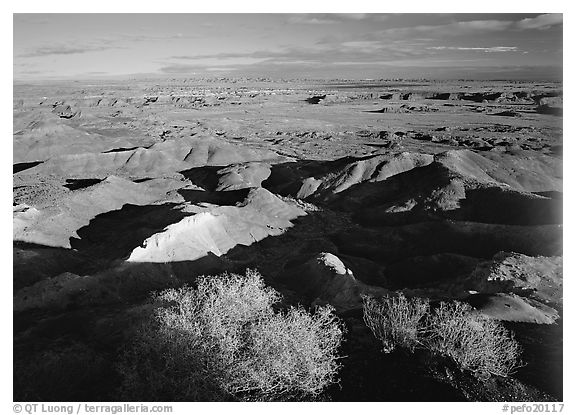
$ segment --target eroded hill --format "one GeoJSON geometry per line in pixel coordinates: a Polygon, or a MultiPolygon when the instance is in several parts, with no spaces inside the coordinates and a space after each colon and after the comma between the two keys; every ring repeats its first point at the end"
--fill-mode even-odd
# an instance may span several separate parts
{"type": "Polygon", "coordinates": [[[95,362],[77,388],[45,393],[40,379],[36,390],[26,390],[20,400],[40,395],[43,400],[114,400],[116,380],[112,363],[146,309],[144,302],[151,291],[195,281],[196,276],[257,268],[269,284],[283,293],[286,303],[332,304],[349,327],[341,390],[330,392],[333,400],[413,400],[415,392],[423,400],[491,399],[490,388],[504,388],[503,397],[530,400],[563,399],[558,373],[562,368],[562,88],[558,84],[425,82],[418,84],[387,83],[287,82],[280,83],[172,80],[123,84],[15,85],[13,155],[14,322],[14,350],[17,366],[49,354],[74,374],[79,363],[62,350],[95,362]],[[384,295],[396,292],[439,300],[463,299],[480,312],[506,323],[519,336],[528,364],[511,380],[476,393],[422,375],[418,363],[379,357],[377,344],[362,322],[361,295],[384,295]],[[378,379],[387,364],[405,368],[414,383],[378,379]],[[106,386],[100,391],[82,386],[92,381],[106,386]]]}

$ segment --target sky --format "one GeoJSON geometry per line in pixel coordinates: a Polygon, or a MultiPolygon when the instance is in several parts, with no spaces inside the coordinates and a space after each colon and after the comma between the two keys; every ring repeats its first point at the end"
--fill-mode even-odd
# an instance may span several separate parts
{"type": "Polygon", "coordinates": [[[560,80],[562,76],[562,14],[417,14],[413,13],[391,14],[97,14],[13,14],[13,80],[116,78],[131,77],[230,77],[385,79],[489,79],[560,80]]]}

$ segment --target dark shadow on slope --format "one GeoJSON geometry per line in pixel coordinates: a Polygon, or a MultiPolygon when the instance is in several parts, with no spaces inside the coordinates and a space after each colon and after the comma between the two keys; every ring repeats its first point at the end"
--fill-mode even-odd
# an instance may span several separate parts
{"type": "Polygon", "coordinates": [[[353,216],[359,224],[370,227],[407,225],[420,222],[449,220],[456,221],[476,222],[480,224],[531,226],[563,224],[562,200],[551,198],[538,198],[532,197],[528,194],[495,187],[466,190],[466,197],[457,201],[459,205],[456,209],[437,209],[428,207],[424,204],[405,211],[385,211],[390,207],[392,202],[356,211],[353,216]]]}
{"type": "Polygon", "coordinates": [[[562,317],[553,324],[534,324],[526,323],[504,322],[505,327],[514,332],[516,339],[522,347],[522,359],[526,366],[519,368],[514,376],[521,381],[533,385],[543,391],[552,395],[560,401],[563,401],[563,321],[562,317]]]}
{"type": "Polygon", "coordinates": [[[358,183],[335,195],[329,203],[330,208],[351,212],[355,220],[360,224],[367,227],[402,225],[413,223],[444,219],[492,224],[517,225],[537,225],[562,224],[562,200],[557,198],[540,197],[506,188],[484,184],[465,184],[468,179],[455,173],[439,163],[434,162],[429,165],[415,168],[395,175],[383,181],[358,183]]]}
{"type": "Polygon", "coordinates": [[[428,375],[427,370],[419,356],[399,350],[389,354],[383,353],[381,344],[363,323],[361,313],[346,318],[347,338],[342,347],[342,353],[345,357],[341,362],[343,366],[340,374],[341,378],[340,385],[331,387],[328,393],[334,401],[341,402],[349,401],[370,402],[378,401],[391,402],[434,402],[442,401],[447,402],[466,401],[465,397],[456,389],[428,375]]]}
{"type": "Polygon", "coordinates": [[[186,202],[195,203],[193,204],[208,203],[223,206],[233,206],[242,201],[246,198],[251,189],[247,188],[245,189],[222,191],[208,191],[184,189],[177,190],[178,193],[184,198],[186,202]]]}
{"type": "Polygon", "coordinates": [[[452,179],[456,177],[450,170],[438,163],[434,162],[432,164],[411,169],[397,174],[382,181],[372,182],[364,181],[353,185],[347,189],[336,194],[330,204],[330,208],[352,212],[358,212],[357,216],[361,222],[365,222],[362,218],[361,210],[373,208],[383,211],[389,206],[413,199],[417,200],[429,194],[431,190],[448,186],[452,179]]]}
{"type": "Polygon", "coordinates": [[[432,288],[436,287],[440,284],[452,281],[457,281],[468,276],[475,268],[479,261],[479,259],[469,256],[460,255],[452,253],[439,253],[426,256],[417,256],[404,259],[386,266],[385,271],[387,282],[387,288],[394,290],[409,288],[432,288]]]}
{"type": "Polygon", "coordinates": [[[134,147],[128,147],[116,148],[109,150],[101,152],[103,153],[107,153],[126,152],[136,150],[141,148],[146,149],[150,147],[151,146],[145,147],[147,146],[136,146],[134,147]]]}
{"type": "Polygon", "coordinates": [[[201,167],[198,167],[178,172],[188,179],[194,184],[201,187],[207,191],[215,191],[218,185],[219,176],[218,176],[217,172],[226,166],[205,166],[201,167]]]}
{"type": "Polygon", "coordinates": [[[309,104],[317,104],[322,100],[326,98],[326,95],[323,95],[319,96],[315,96],[307,98],[304,101],[308,103],[309,104]]]}
{"type": "Polygon", "coordinates": [[[99,183],[103,181],[103,179],[66,179],[66,184],[63,186],[71,190],[76,190],[89,187],[99,183]]]}
{"type": "MultiPolygon", "coordinates": [[[[118,399],[115,391],[118,387],[120,379],[114,366],[117,358],[115,351],[104,350],[95,346],[91,343],[75,341],[67,337],[60,337],[46,345],[42,341],[36,351],[32,352],[14,343],[13,372],[13,399],[17,401],[48,402],[59,401],[63,402],[86,401],[112,401],[118,399]]],[[[81,323],[86,325],[86,321],[80,315],[81,323]]],[[[67,321],[60,321],[58,325],[67,323],[67,321]]]]}
{"type": "Polygon", "coordinates": [[[174,223],[191,214],[183,212],[176,208],[180,205],[173,203],[168,204],[141,206],[126,204],[121,209],[101,214],[92,219],[89,224],[81,228],[77,232],[79,238],[71,237],[70,242],[72,248],[88,256],[108,260],[119,259],[127,257],[133,249],[141,245],[144,240],[156,233],[161,231],[170,224],[174,223]]]}
{"type": "Polygon", "coordinates": [[[556,107],[545,105],[541,105],[536,108],[536,112],[540,114],[544,114],[558,116],[560,117],[563,116],[563,108],[561,107],[556,107]]]}
{"type": "MultiPolygon", "coordinates": [[[[83,227],[77,231],[79,238],[70,238],[71,247],[92,257],[108,260],[121,259],[127,257],[133,249],[141,245],[143,241],[156,233],[161,232],[165,227],[193,214],[183,212],[179,209],[180,205],[173,203],[166,204],[141,206],[129,204],[124,205],[121,209],[101,214],[92,219],[88,225],[83,227]]],[[[208,203],[223,206],[233,206],[246,199],[250,189],[215,192],[179,189],[178,193],[187,201],[195,204],[208,203]]]]}
{"type": "Polygon", "coordinates": [[[459,94],[459,100],[470,101],[480,103],[484,101],[493,101],[501,96],[501,92],[496,92],[492,93],[488,92],[479,92],[475,93],[467,93],[459,94]]]}
{"type": "Polygon", "coordinates": [[[314,177],[318,178],[332,172],[340,169],[351,163],[372,157],[371,155],[364,157],[346,157],[334,160],[327,161],[313,160],[301,160],[297,162],[291,162],[276,164],[271,166],[271,173],[269,177],[262,182],[262,187],[274,193],[284,196],[296,196],[302,185],[302,180],[310,177],[314,177]]]}
{"type": "Polygon", "coordinates": [[[487,224],[446,220],[376,228],[366,227],[340,232],[329,237],[342,253],[369,259],[383,265],[390,264],[413,257],[448,253],[488,259],[500,251],[523,253],[530,256],[551,256],[562,255],[562,227],[554,225],[526,226],[487,224]]]}
{"type": "Polygon", "coordinates": [[[92,258],[70,249],[50,247],[42,245],[18,242],[13,242],[13,288],[15,291],[45,279],[54,277],[65,272],[69,272],[80,275],[96,272],[99,268],[97,263],[92,258]]]}
{"type": "Polygon", "coordinates": [[[43,163],[43,161],[36,161],[34,162],[29,162],[19,163],[13,164],[13,174],[32,168],[38,165],[43,163]]]}
{"type": "Polygon", "coordinates": [[[460,202],[460,208],[449,213],[448,217],[457,218],[476,222],[515,225],[536,225],[563,224],[563,208],[562,199],[546,198],[542,197],[536,198],[531,195],[497,187],[490,187],[481,189],[467,190],[465,199],[460,202]]]}
{"type": "Polygon", "coordinates": [[[434,93],[431,95],[426,97],[426,99],[435,100],[449,100],[452,94],[453,93],[448,92],[444,93],[440,92],[436,93],[434,93]]]}
{"type": "Polygon", "coordinates": [[[120,258],[126,258],[132,249],[140,245],[144,239],[162,230],[168,224],[176,222],[188,215],[174,208],[172,204],[154,206],[138,206],[128,205],[120,210],[99,215],[86,226],[78,231],[81,239],[71,239],[74,249],[88,257],[93,257],[108,261],[108,266],[90,274],[89,290],[73,293],[74,297],[69,303],[69,308],[91,307],[100,304],[131,303],[144,300],[151,291],[161,289],[177,283],[194,282],[197,276],[216,274],[227,271],[243,273],[247,268],[257,268],[261,270],[268,284],[282,291],[283,287],[275,279],[288,261],[299,255],[323,252],[336,252],[335,246],[322,236],[326,227],[332,225],[321,217],[305,216],[293,221],[294,227],[288,229],[284,234],[274,237],[267,237],[260,241],[247,246],[237,245],[220,257],[210,252],[203,257],[189,261],[178,261],[162,263],[144,262],[121,262],[120,258]]]}

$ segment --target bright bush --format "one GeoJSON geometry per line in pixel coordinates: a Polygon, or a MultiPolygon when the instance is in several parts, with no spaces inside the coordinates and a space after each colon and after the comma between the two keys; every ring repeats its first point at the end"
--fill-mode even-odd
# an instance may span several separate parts
{"type": "Polygon", "coordinates": [[[190,401],[223,400],[281,400],[314,398],[335,381],[339,366],[338,350],[344,329],[330,307],[321,307],[312,314],[301,308],[291,308],[286,311],[274,311],[273,306],[281,300],[280,294],[265,284],[257,272],[247,271],[246,276],[224,274],[216,277],[200,277],[196,289],[188,286],[178,289],[168,289],[152,297],[156,307],[153,317],[137,335],[132,347],[128,349],[119,368],[124,380],[122,390],[124,398],[138,400],[190,401]]]}
{"type": "Polygon", "coordinates": [[[494,375],[506,377],[518,367],[521,350],[513,335],[506,330],[500,323],[479,313],[475,313],[468,304],[460,302],[444,303],[443,301],[430,317],[430,333],[426,342],[427,347],[432,351],[451,358],[462,368],[473,372],[483,377],[494,375]]]}
{"type": "Polygon", "coordinates": [[[395,297],[384,297],[381,299],[377,299],[367,296],[363,298],[364,321],[374,334],[376,338],[382,342],[384,352],[388,353],[393,351],[397,346],[405,348],[413,351],[420,343],[420,336],[423,328],[423,318],[429,311],[429,301],[421,298],[407,298],[401,294],[395,297]]]}

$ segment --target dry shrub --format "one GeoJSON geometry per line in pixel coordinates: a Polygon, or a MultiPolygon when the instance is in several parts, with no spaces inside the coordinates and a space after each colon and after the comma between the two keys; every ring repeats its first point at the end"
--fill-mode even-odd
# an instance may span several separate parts
{"type": "Polygon", "coordinates": [[[432,351],[451,358],[462,368],[473,372],[482,377],[496,375],[505,377],[512,373],[518,367],[521,350],[513,335],[506,330],[500,323],[481,314],[472,312],[470,305],[460,302],[442,303],[430,317],[430,332],[426,341],[427,347],[432,351]]]}
{"type": "Polygon", "coordinates": [[[408,349],[412,351],[420,344],[419,338],[421,333],[424,329],[423,324],[423,318],[429,311],[429,304],[428,300],[420,298],[412,298],[408,299],[402,294],[396,297],[384,297],[380,300],[365,296],[363,299],[364,321],[374,334],[376,338],[382,342],[384,352],[390,353],[398,346],[408,349]]]}
{"type": "Polygon", "coordinates": [[[326,386],[334,382],[339,366],[336,358],[342,335],[342,330],[331,307],[322,307],[313,315],[301,308],[291,308],[288,312],[274,314],[253,324],[250,329],[246,345],[245,357],[236,361],[226,389],[236,393],[244,393],[269,399],[277,396],[295,398],[311,397],[318,396],[326,386]]]}
{"type": "Polygon", "coordinates": [[[521,350],[512,333],[508,332],[500,323],[472,310],[468,304],[460,302],[440,303],[439,307],[431,312],[428,300],[417,298],[407,299],[401,294],[397,297],[385,297],[379,300],[369,297],[364,297],[364,320],[377,339],[382,342],[384,352],[388,353],[399,347],[414,351],[416,347],[426,348],[430,351],[452,359],[458,364],[461,369],[468,370],[483,378],[495,375],[506,377],[519,367],[519,359],[521,350]]]}
{"type": "Polygon", "coordinates": [[[282,298],[274,289],[265,286],[261,276],[256,272],[248,270],[246,276],[224,274],[219,277],[199,277],[197,289],[186,287],[166,290],[154,296],[157,308],[153,318],[137,336],[133,346],[126,353],[120,367],[124,379],[122,391],[124,398],[137,400],[196,401],[240,399],[247,400],[269,400],[317,397],[328,385],[334,382],[339,368],[337,351],[342,338],[343,328],[329,307],[319,308],[313,315],[300,308],[292,308],[285,312],[274,312],[272,306],[282,298]]]}

